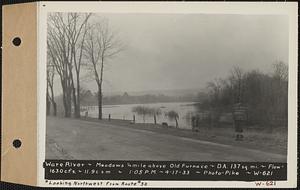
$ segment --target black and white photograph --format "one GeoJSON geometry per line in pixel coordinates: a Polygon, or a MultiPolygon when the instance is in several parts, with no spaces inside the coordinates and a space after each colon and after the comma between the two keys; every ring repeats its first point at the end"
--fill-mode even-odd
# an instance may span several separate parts
{"type": "Polygon", "coordinates": [[[288,17],[284,15],[185,14],[128,14],[53,12],[48,14],[47,23],[47,88],[46,159],[101,160],[145,160],[180,161],[248,161],[287,162],[288,102],[288,36],[288,17]]]}
{"type": "Polygon", "coordinates": [[[286,187],[295,185],[295,145],[297,137],[296,110],[297,62],[296,53],[297,45],[296,24],[297,16],[293,4],[164,3],[124,3],[61,4],[47,3],[40,9],[46,11],[41,15],[40,23],[43,34],[40,38],[42,56],[40,60],[46,64],[40,68],[44,75],[40,75],[40,97],[41,101],[39,122],[41,126],[39,133],[41,143],[39,162],[40,183],[49,186],[78,187],[271,187],[286,187]]]}
{"type": "Polygon", "coordinates": [[[90,1],[58,2],[40,1],[3,6],[3,60],[3,82],[1,146],[1,182],[49,188],[211,188],[297,188],[298,93],[298,3],[294,2],[123,2],[94,2],[90,1]]]}

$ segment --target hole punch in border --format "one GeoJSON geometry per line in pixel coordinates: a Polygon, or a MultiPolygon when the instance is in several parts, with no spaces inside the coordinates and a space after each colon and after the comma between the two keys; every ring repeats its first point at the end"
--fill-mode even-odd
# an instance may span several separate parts
{"type": "Polygon", "coordinates": [[[17,139],[16,138],[13,142],[14,149],[15,148],[17,149],[20,148],[22,144],[21,140],[17,139]]]}
{"type": "Polygon", "coordinates": [[[15,37],[12,41],[13,45],[16,46],[20,46],[22,41],[20,37],[15,37]]]}

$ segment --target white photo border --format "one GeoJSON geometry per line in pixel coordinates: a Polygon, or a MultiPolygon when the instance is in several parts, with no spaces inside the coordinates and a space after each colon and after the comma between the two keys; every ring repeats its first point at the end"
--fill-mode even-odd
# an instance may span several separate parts
{"type": "MultiPolygon", "coordinates": [[[[37,147],[38,153],[38,186],[54,187],[45,183],[43,163],[45,161],[46,131],[46,95],[46,76],[47,32],[47,14],[50,12],[86,12],[109,13],[191,13],[214,14],[273,15],[287,15],[289,18],[289,67],[288,114],[288,134],[287,177],[288,181],[277,181],[275,186],[270,188],[297,187],[297,84],[298,42],[298,7],[296,2],[249,2],[245,3],[237,2],[148,2],[38,2],[38,67],[38,71],[37,75],[38,79],[38,98],[37,102],[38,108],[38,131],[37,135],[38,143],[37,147]]],[[[161,181],[149,181],[145,180],[147,187],[216,187],[244,187],[242,188],[256,187],[255,182],[231,181],[169,181],[165,180],[161,181]]],[[[108,180],[98,180],[104,184],[97,187],[125,187],[123,186],[117,186],[105,185],[108,180]]],[[[111,180],[111,182],[120,182],[123,180],[111,180]]],[[[66,182],[74,182],[75,180],[63,180],[66,182]]],[[[61,185],[58,187],[71,187],[67,185],[61,185]]],[[[93,180],[77,180],[88,182],[93,180]]],[[[269,188],[266,186],[259,186],[265,188],[269,188]]],[[[88,187],[86,186],[76,186],[79,187],[88,187]]],[[[129,179],[124,181],[130,182],[129,179]]],[[[131,180],[136,182],[138,180],[131,180]]]]}

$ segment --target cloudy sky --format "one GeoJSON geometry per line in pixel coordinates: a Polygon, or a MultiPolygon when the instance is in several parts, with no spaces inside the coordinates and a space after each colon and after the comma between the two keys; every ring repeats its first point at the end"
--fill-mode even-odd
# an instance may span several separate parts
{"type": "MultiPolygon", "coordinates": [[[[183,14],[98,14],[92,19],[96,20],[105,18],[109,21],[109,25],[113,31],[117,32],[119,38],[126,47],[124,51],[105,65],[104,84],[103,88],[105,93],[140,91],[174,89],[201,89],[205,87],[207,82],[215,78],[226,77],[233,66],[240,66],[243,70],[258,69],[264,72],[271,72],[271,64],[278,60],[288,63],[288,20],[287,16],[241,15],[184,14],[183,14]]],[[[96,86],[94,81],[89,81],[83,80],[82,86],[96,91],[96,86]]]]}

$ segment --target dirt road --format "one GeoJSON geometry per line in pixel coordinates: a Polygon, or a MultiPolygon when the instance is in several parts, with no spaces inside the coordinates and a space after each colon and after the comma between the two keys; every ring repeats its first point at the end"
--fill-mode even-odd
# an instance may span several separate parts
{"type": "Polygon", "coordinates": [[[286,162],[286,156],[281,154],[276,154],[258,150],[211,142],[182,137],[140,129],[133,128],[98,122],[51,117],[47,117],[47,122],[46,155],[46,159],[68,159],[91,160],[167,160],[174,161],[178,160],[187,161],[253,161],[276,162],[286,162]]]}

